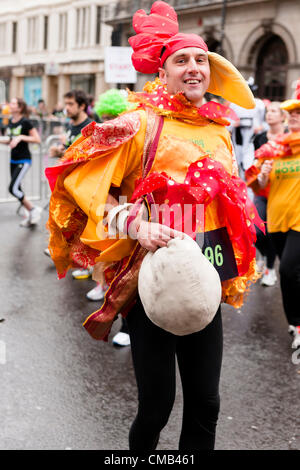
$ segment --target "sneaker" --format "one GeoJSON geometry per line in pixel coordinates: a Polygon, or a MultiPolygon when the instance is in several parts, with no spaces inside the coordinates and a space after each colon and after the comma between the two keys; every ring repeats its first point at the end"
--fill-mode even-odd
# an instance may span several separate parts
{"type": "Polygon", "coordinates": [[[288,329],[288,333],[291,335],[293,335],[296,327],[292,325],[289,325],[288,329]]]}
{"type": "Polygon", "coordinates": [[[37,206],[35,207],[33,207],[29,214],[29,220],[31,225],[35,225],[36,224],[40,221],[42,212],[43,210],[41,207],[37,206]]]}
{"type": "Polygon", "coordinates": [[[90,300],[95,301],[99,301],[103,299],[105,295],[105,291],[100,284],[97,284],[96,287],[95,287],[86,294],[86,297],[90,300]]]}
{"type": "Polygon", "coordinates": [[[48,257],[52,257],[51,256],[50,252],[48,248],[45,248],[44,250],[44,254],[48,256],[48,257]]]}
{"type": "Polygon", "coordinates": [[[294,329],[293,333],[294,339],[291,347],[294,349],[300,348],[300,326],[295,326],[294,329]]]}
{"type": "Polygon", "coordinates": [[[30,227],[38,223],[41,217],[41,214],[43,210],[41,207],[33,207],[32,209],[33,210],[27,211],[27,215],[24,219],[19,225],[22,227],[30,227]]]}
{"type": "Polygon", "coordinates": [[[263,273],[265,269],[265,258],[263,257],[259,259],[256,262],[256,268],[258,273],[263,273]]]}
{"type": "Polygon", "coordinates": [[[262,277],[261,281],[261,285],[266,286],[274,286],[277,280],[275,269],[270,269],[266,268],[262,277]]]}
{"type": "Polygon", "coordinates": [[[30,219],[29,218],[29,213],[28,216],[23,219],[20,223],[19,226],[22,227],[31,227],[30,219]]]}
{"type": "Polygon", "coordinates": [[[112,342],[113,344],[119,346],[129,346],[130,344],[130,338],[129,334],[121,332],[119,332],[113,337],[112,342]]]}
{"type": "Polygon", "coordinates": [[[80,268],[72,272],[72,276],[73,278],[78,280],[79,279],[85,279],[89,278],[92,274],[93,270],[92,268],[88,269],[87,269],[80,268]]]}

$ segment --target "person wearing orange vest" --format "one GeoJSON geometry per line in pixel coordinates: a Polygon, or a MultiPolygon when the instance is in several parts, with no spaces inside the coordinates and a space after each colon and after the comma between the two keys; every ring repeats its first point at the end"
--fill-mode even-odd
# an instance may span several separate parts
{"type": "Polygon", "coordinates": [[[133,17],[133,25],[136,35],[129,40],[133,49],[132,62],[137,71],[144,73],[159,73],[159,78],[146,84],[143,93],[130,93],[129,99],[137,108],[101,125],[93,123],[82,130],[82,138],[68,149],[60,166],[46,170],[52,192],[49,215],[50,251],[61,278],[78,258],[94,265],[94,278],[104,272],[108,287],[102,307],[88,317],[83,325],[93,338],[107,340],[113,321],[120,312],[127,319],[139,399],[138,412],[129,432],[129,448],[133,451],[150,451],[156,449],[161,431],[167,423],[175,399],[175,360],[177,356],[183,388],[184,409],[178,449],[188,451],[214,448],[216,427],[220,404],[219,385],[222,357],[222,324],[220,307],[212,320],[202,331],[181,336],[170,333],[149,321],[138,294],[138,280],[140,267],[147,253],[165,247],[176,237],[183,238],[183,232],[196,240],[217,271],[222,282],[222,301],[237,307],[241,306],[248,286],[258,278],[255,263],[255,225],[264,226],[247,194],[246,185],[238,176],[229,133],[226,128],[232,115],[229,109],[215,102],[202,103],[206,91],[250,108],[255,106],[253,96],[245,80],[231,63],[217,54],[210,52],[200,35],[179,33],[176,11],[165,2],[157,1],[152,6],[149,16],[141,9],[133,17]],[[165,218],[169,208],[183,209],[186,204],[188,213],[182,210],[178,217],[173,213],[168,223],[165,218]]]}

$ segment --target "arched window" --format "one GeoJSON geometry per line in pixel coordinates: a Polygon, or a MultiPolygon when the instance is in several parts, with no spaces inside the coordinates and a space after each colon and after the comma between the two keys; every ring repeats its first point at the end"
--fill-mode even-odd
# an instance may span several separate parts
{"type": "Polygon", "coordinates": [[[282,40],[279,36],[272,35],[262,45],[257,57],[256,68],[256,82],[258,86],[258,96],[263,99],[265,98],[274,101],[281,101],[285,99],[286,91],[286,82],[288,58],[287,48],[282,40]]]}

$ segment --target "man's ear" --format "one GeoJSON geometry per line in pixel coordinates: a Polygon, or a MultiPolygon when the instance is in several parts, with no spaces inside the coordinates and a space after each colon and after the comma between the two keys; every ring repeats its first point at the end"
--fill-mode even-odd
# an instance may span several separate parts
{"type": "Polygon", "coordinates": [[[159,68],[158,73],[159,71],[159,78],[162,84],[165,85],[167,83],[166,76],[166,70],[163,68],[159,68]]]}

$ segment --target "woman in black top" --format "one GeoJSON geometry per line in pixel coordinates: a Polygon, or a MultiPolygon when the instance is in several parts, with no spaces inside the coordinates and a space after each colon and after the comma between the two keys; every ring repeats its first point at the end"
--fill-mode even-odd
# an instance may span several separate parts
{"type": "Polygon", "coordinates": [[[9,186],[9,190],[12,195],[17,198],[28,212],[28,216],[21,222],[21,226],[30,226],[37,223],[40,218],[42,210],[40,207],[34,207],[26,197],[21,187],[22,181],[31,165],[31,155],[28,144],[31,143],[40,143],[40,136],[27,117],[28,113],[25,101],[19,98],[15,98],[11,100],[10,107],[11,117],[5,134],[10,137],[9,143],[11,150],[11,158],[10,163],[11,181],[9,186]]]}

